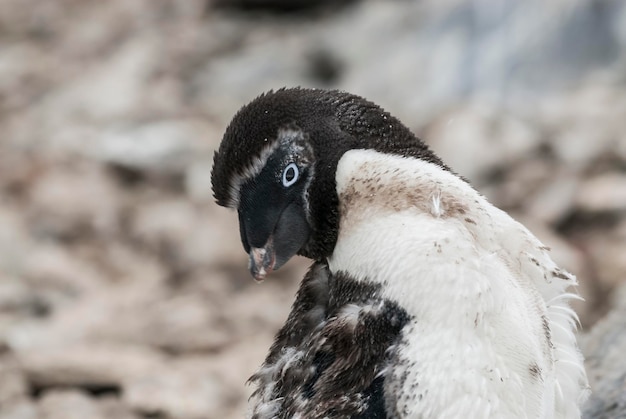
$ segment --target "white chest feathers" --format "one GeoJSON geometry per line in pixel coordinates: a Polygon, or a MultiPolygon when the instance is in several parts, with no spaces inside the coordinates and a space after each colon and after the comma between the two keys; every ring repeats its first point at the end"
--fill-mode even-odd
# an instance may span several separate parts
{"type": "Polygon", "coordinates": [[[357,279],[382,284],[384,296],[395,301],[413,317],[404,329],[394,359],[385,373],[385,397],[387,410],[396,416],[410,418],[579,418],[581,404],[588,392],[587,379],[574,334],[577,318],[566,302],[576,296],[566,291],[576,283],[575,277],[556,266],[539,240],[505,213],[493,206],[461,179],[433,164],[415,159],[388,155],[369,150],[352,150],[339,161],[336,177],[341,216],[340,232],[335,250],[329,261],[331,272],[345,271],[357,279]]]}

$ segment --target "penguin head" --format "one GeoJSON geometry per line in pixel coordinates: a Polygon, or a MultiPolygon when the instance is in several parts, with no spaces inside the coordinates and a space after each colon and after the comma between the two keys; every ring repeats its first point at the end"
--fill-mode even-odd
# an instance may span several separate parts
{"type": "MultiPolygon", "coordinates": [[[[218,202],[238,209],[241,241],[245,250],[249,254],[250,270],[255,279],[260,280],[269,272],[277,269],[305,247],[311,235],[312,229],[308,192],[315,170],[315,155],[307,134],[292,123],[279,126],[273,136],[262,138],[268,144],[255,159],[243,166],[241,171],[231,175],[227,201],[218,198],[218,202]]],[[[221,157],[218,153],[215,158],[216,166],[221,157]]],[[[214,184],[218,172],[214,171],[214,184]]]]}
{"type": "Polygon", "coordinates": [[[212,187],[217,204],[237,210],[242,244],[249,257],[250,270],[255,279],[262,280],[266,274],[279,268],[292,257],[298,254],[320,261],[331,255],[337,239],[339,224],[339,209],[335,178],[337,163],[347,150],[370,148],[385,152],[420,158],[442,165],[439,159],[399,121],[374,104],[360,97],[341,91],[296,88],[271,91],[258,97],[238,111],[227,128],[219,148],[215,154],[212,175],[212,187]]]}

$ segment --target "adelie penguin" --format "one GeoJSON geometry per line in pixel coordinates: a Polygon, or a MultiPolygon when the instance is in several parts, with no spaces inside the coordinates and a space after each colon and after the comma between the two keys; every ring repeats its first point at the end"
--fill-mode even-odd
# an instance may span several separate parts
{"type": "Polygon", "coordinates": [[[232,120],[215,155],[212,176],[213,191],[218,204],[238,210],[241,237],[252,275],[259,281],[298,253],[315,261],[303,279],[289,317],[278,334],[261,368],[250,379],[255,388],[249,414],[253,418],[433,418],[437,419],[534,418],[578,418],[589,387],[574,333],[578,317],[568,305],[576,279],[551,261],[548,248],[519,223],[490,203],[452,170],[398,120],[372,102],[345,92],[294,88],[265,93],[241,109],[232,120]]]}

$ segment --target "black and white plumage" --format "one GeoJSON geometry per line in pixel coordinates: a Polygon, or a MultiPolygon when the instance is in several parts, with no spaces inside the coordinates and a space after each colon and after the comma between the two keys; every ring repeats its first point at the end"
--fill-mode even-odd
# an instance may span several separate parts
{"type": "Polygon", "coordinates": [[[250,379],[256,386],[251,408],[252,418],[577,418],[589,388],[574,334],[576,316],[566,301],[577,296],[568,292],[576,278],[554,265],[547,250],[527,229],[487,202],[480,194],[443,164],[439,158],[401,122],[371,102],[346,92],[302,89],[283,89],[262,95],[241,109],[228,127],[216,156],[211,180],[217,203],[238,210],[241,240],[250,257],[250,270],[258,281],[299,253],[315,261],[303,280],[289,318],[277,336],[261,369],[250,379]]]}

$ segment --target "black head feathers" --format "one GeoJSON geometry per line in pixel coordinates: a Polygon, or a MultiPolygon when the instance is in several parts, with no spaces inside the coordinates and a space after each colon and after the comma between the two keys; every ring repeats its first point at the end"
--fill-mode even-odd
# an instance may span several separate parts
{"type": "MultiPolygon", "coordinates": [[[[219,149],[215,154],[212,181],[214,195],[219,205],[236,208],[240,211],[240,222],[242,216],[241,203],[243,185],[256,190],[257,194],[249,193],[247,199],[274,199],[282,199],[287,206],[287,196],[281,196],[277,186],[273,194],[269,191],[262,197],[258,192],[254,179],[266,170],[267,182],[281,183],[279,177],[291,158],[299,152],[282,148],[289,142],[300,144],[302,150],[307,150],[309,164],[307,174],[310,178],[302,182],[306,221],[310,228],[306,241],[297,252],[317,260],[331,255],[337,237],[338,219],[338,200],[335,189],[335,172],[338,161],[345,152],[352,149],[372,149],[385,153],[416,157],[445,167],[438,157],[402,123],[375,104],[353,94],[334,90],[292,88],[268,92],[258,97],[238,111],[226,130],[219,149]],[[274,159],[271,170],[266,167],[274,159]]],[[[246,239],[250,232],[244,229],[242,233],[242,240],[246,248],[246,239]]],[[[263,215],[265,222],[273,216],[263,215]]],[[[272,212],[283,211],[279,208],[272,212]]]]}

